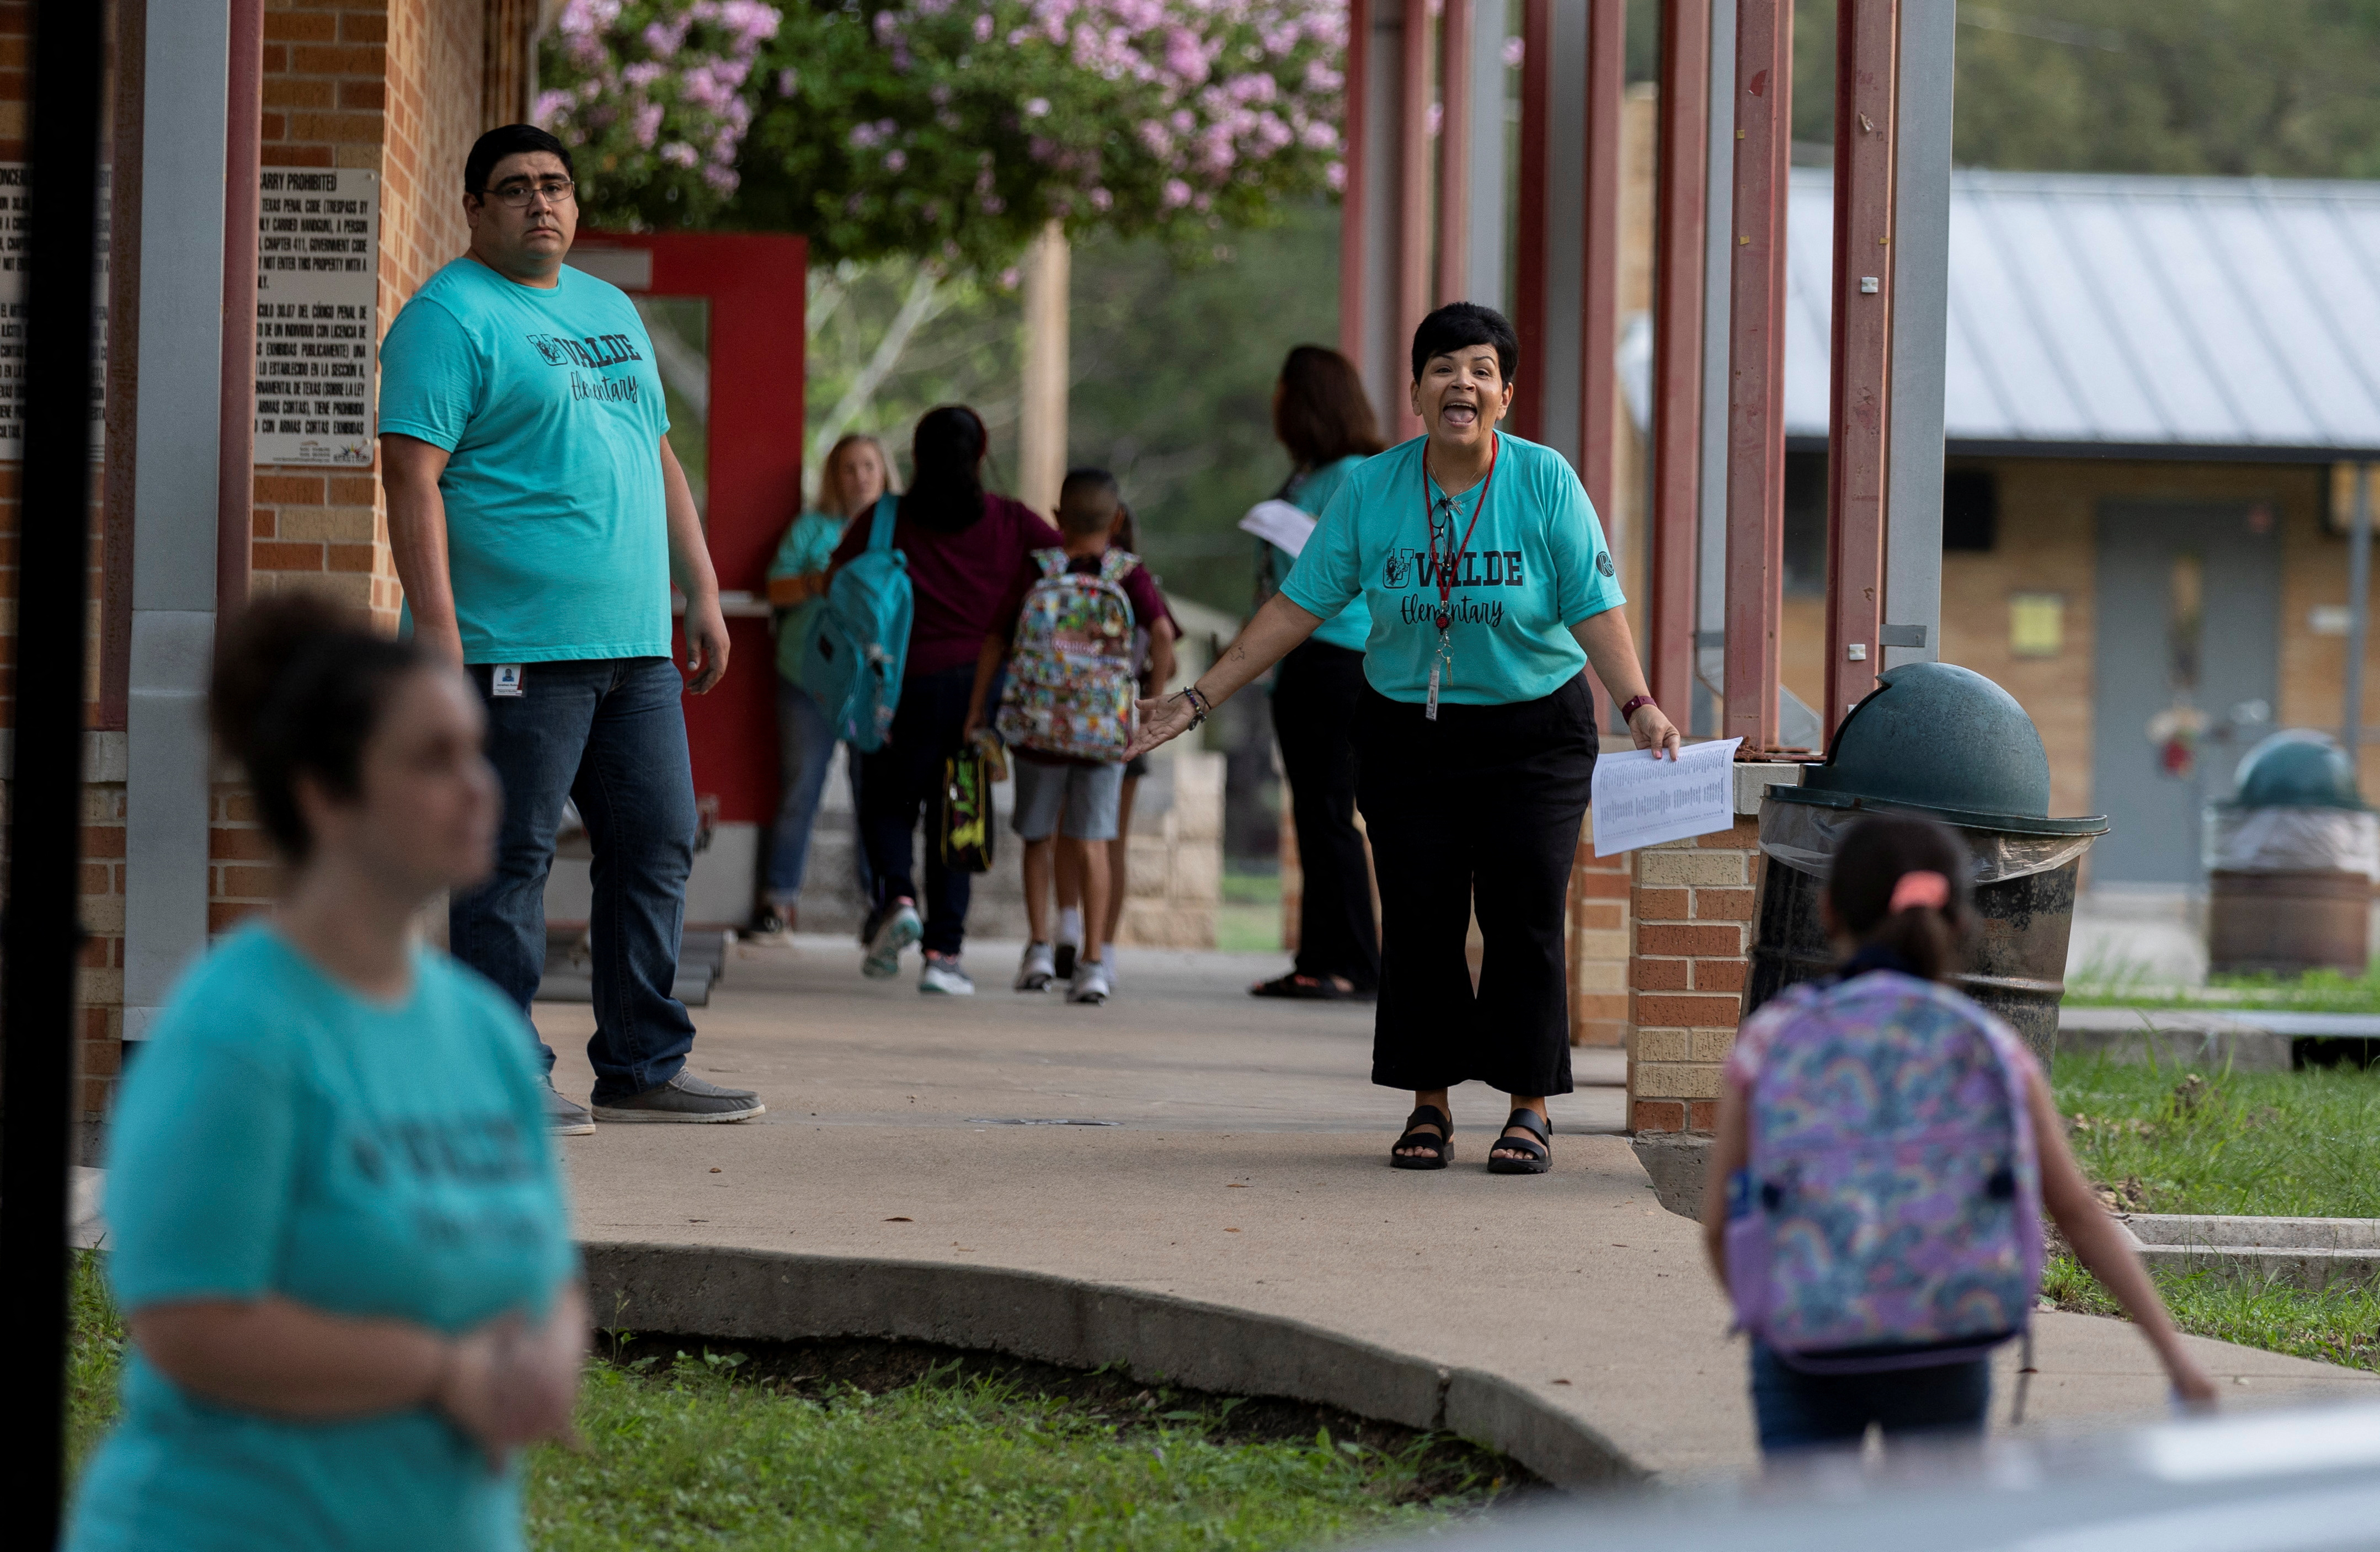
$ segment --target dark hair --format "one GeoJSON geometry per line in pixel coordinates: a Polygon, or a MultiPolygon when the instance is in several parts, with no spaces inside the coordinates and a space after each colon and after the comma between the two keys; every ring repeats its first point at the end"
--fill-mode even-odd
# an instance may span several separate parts
{"type": "Polygon", "coordinates": [[[1137,556],[1141,549],[1136,519],[1128,504],[1119,500],[1117,506],[1117,521],[1112,530],[1114,546],[1137,556]]]}
{"type": "MultiPolygon", "coordinates": [[[[1089,498],[1106,497],[1115,509],[1122,506],[1120,485],[1113,474],[1104,469],[1086,467],[1069,470],[1062,480],[1059,499],[1058,526],[1072,538],[1095,531],[1094,526],[1087,525],[1078,528],[1068,520],[1068,502],[1070,495],[1089,498]]],[[[1111,527],[1113,513],[1111,509],[1096,523],[1096,531],[1105,532],[1111,527]]]]}
{"type": "Polygon", "coordinates": [[[557,156],[575,179],[575,167],[569,148],[551,132],[530,124],[513,124],[492,129],[480,136],[468,155],[464,172],[464,188],[467,194],[484,196],[495,167],[508,156],[533,152],[547,152],[557,156]]]}
{"type": "Polygon", "coordinates": [[[1352,455],[1372,455],[1385,447],[1375,415],[1355,366],[1336,349],[1303,344],[1290,350],[1280,373],[1281,393],[1273,413],[1273,432],[1301,469],[1316,469],[1352,455]]]}
{"type": "Polygon", "coordinates": [[[432,663],[412,642],[379,635],[363,613],[298,592],[259,600],[246,608],[218,637],[211,685],[210,719],[217,743],[245,769],[264,829],[290,862],[304,862],[312,845],[294,793],[298,775],[310,775],[334,796],[349,800],[360,794],[360,758],[400,679],[432,663]]]}
{"type": "Polygon", "coordinates": [[[1912,974],[1929,980],[1943,980],[1962,967],[1964,945],[1973,923],[1969,891],[1970,856],[1957,832],[1935,820],[1910,816],[1874,815],[1855,822],[1844,835],[1833,859],[1825,890],[1839,929],[1856,939],[1863,948],[1880,948],[1899,957],[1912,974]],[[1942,907],[1911,906],[1892,912],[1890,901],[1902,877],[1912,872],[1937,872],[1949,883],[1949,896],[1942,907]]]}
{"type": "Polygon", "coordinates": [[[1497,351],[1501,379],[1510,383],[1518,364],[1518,339],[1511,322],[1498,310],[1471,302],[1450,303],[1428,314],[1416,328],[1412,346],[1413,379],[1418,382],[1430,358],[1467,347],[1484,345],[1493,346],[1497,351]]]}
{"type": "Polygon", "coordinates": [[[988,448],[988,433],[979,414],[965,406],[941,406],[929,411],[920,418],[913,437],[913,474],[909,490],[900,497],[899,515],[933,532],[950,534],[964,532],[982,517],[986,504],[980,467],[988,448]]]}

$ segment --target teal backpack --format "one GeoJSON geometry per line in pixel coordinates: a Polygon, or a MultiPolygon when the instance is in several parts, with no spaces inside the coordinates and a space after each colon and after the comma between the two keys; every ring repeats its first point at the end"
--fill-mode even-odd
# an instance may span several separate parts
{"type": "Polygon", "coordinates": [[[880,749],[889,731],[900,696],[914,609],[913,588],[905,554],[892,547],[898,497],[887,493],[873,510],[868,548],[835,573],[822,608],[814,618],[804,660],[804,685],[828,712],[836,735],[862,753],[880,749]]]}

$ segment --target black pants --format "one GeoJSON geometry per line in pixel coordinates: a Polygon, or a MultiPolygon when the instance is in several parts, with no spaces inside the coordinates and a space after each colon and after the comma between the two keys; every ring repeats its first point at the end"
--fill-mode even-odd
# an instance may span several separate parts
{"type": "Polygon", "coordinates": [[[1360,652],[1310,640],[1289,653],[1280,664],[1272,699],[1272,715],[1291,797],[1303,883],[1296,974],[1314,978],[1342,976],[1362,991],[1378,987],[1380,964],[1365,841],[1354,823],[1358,765],[1353,735],[1356,707],[1366,688],[1360,652]]]}
{"type": "Polygon", "coordinates": [[[1476,1078],[1507,1094],[1539,1096],[1571,1092],[1564,921],[1568,879],[1586,806],[1597,744],[1592,696],[1581,675],[1540,700],[1499,706],[1442,705],[1434,722],[1420,705],[1392,701],[1366,686],[1356,717],[1360,804],[1369,828],[1382,901],[1382,973],[1376,1023],[1373,1082],[1398,1089],[1434,1090],[1476,1078]],[[1474,901],[1485,943],[1480,982],[1474,994],[1464,949],[1474,901]]]}
{"type": "Polygon", "coordinates": [[[904,684],[888,737],[877,751],[861,757],[859,822],[868,865],[875,881],[876,907],[903,897],[917,900],[924,909],[923,948],[953,956],[961,952],[973,875],[943,867],[940,849],[946,761],[959,750],[976,669],[972,663],[908,678],[904,684]],[[921,899],[916,885],[915,835],[922,810],[926,834],[925,891],[921,899]]]}

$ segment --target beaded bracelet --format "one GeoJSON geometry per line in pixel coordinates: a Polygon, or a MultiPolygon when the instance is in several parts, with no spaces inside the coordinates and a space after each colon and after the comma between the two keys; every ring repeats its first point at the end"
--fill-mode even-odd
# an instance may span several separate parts
{"type": "Polygon", "coordinates": [[[1193,684],[1185,687],[1181,696],[1190,701],[1194,714],[1190,728],[1193,732],[1201,727],[1213,709],[1211,704],[1193,684]]]}

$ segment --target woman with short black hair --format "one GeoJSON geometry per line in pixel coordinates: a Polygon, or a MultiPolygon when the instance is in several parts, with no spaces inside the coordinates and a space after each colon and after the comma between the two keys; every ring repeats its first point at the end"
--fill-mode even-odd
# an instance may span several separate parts
{"type": "MultiPolygon", "coordinates": [[[[1366,843],[1354,822],[1357,770],[1353,721],[1363,686],[1363,649],[1372,624],[1363,600],[1356,597],[1283,658],[1274,677],[1272,715],[1292,809],[1301,880],[1298,945],[1292,971],[1252,987],[1257,996],[1308,1000],[1370,999],[1378,993],[1379,955],[1366,843]]],[[[1318,517],[1354,469],[1383,447],[1374,413],[1354,365],[1336,350],[1301,345],[1289,351],[1273,394],[1272,419],[1276,437],[1294,460],[1294,469],[1280,498],[1318,517]]],[[[1269,596],[1295,560],[1278,544],[1262,541],[1262,592],[1269,596]]]]}
{"type": "Polygon", "coordinates": [[[413,940],[423,904],[491,871],[500,801],[479,697],[459,670],[319,600],[293,594],[255,603],[224,633],[211,706],[220,747],[241,765],[265,831],[286,866],[274,911],[240,928],[185,974],[126,1077],[108,1137],[109,1279],[130,1332],[120,1421],[83,1473],[67,1545],[76,1551],[326,1546],[507,1549],[520,1546],[519,1447],[566,1433],[589,1325],[529,1033],[514,1003],[478,974],[413,940]]]}
{"type": "Polygon", "coordinates": [[[1429,314],[1413,339],[1411,403],[1427,433],[1363,463],[1335,494],[1286,580],[1198,683],[1175,697],[1142,701],[1138,749],[1184,734],[1360,596],[1371,612],[1356,729],[1359,805],[1369,828],[1381,896],[1384,938],[1372,1081],[1414,1092],[1416,1105],[1390,1155],[1395,1168],[1443,1169],[1451,1155],[1448,1090],[1475,1077],[1512,1095],[1513,1108],[1488,1161],[1494,1173],[1543,1173],[1551,1164],[1545,1097],[1571,1091],[1563,925],[1565,894],[1597,748],[1596,709],[1582,669],[1591,661],[1641,749],[1673,753],[1680,734],[1647,693],[1603,533],[1575,474],[1557,453],[1495,430],[1512,404],[1518,344],[1509,322],[1491,309],[1458,302],[1429,314]],[[1464,942],[1475,905],[1486,948],[1475,995],[1464,942]]]}

